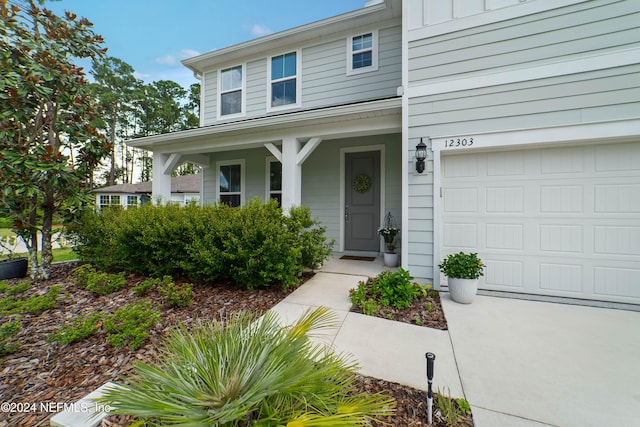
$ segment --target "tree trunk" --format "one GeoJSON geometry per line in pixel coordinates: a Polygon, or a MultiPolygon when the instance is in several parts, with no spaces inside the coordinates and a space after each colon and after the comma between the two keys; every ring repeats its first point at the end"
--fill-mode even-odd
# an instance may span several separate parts
{"type": "Polygon", "coordinates": [[[41,262],[40,265],[38,279],[43,280],[49,279],[51,271],[51,265],[53,257],[52,250],[52,236],[53,216],[53,212],[50,208],[45,208],[43,214],[42,237],[41,262]]]}

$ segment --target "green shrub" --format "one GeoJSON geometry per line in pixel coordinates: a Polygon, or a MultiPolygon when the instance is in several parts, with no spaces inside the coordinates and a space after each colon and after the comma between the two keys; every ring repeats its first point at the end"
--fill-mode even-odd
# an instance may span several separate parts
{"type": "Polygon", "coordinates": [[[85,289],[101,296],[116,292],[122,289],[127,283],[123,273],[114,274],[104,273],[93,273],[89,275],[85,289]]]}
{"type": "Polygon", "coordinates": [[[32,296],[25,299],[16,298],[14,295],[0,300],[0,314],[5,315],[28,313],[33,315],[37,315],[56,306],[57,299],[61,291],[61,286],[55,285],[50,287],[45,295],[32,296]]]}
{"type": "Polygon", "coordinates": [[[438,266],[441,272],[450,278],[477,279],[485,274],[483,270],[485,266],[481,260],[477,257],[477,253],[470,253],[458,252],[460,253],[448,255],[438,266]]]}
{"type": "Polygon", "coordinates": [[[32,283],[31,281],[27,280],[20,283],[6,289],[6,294],[9,295],[18,295],[25,292],[26,291],[31,287],[32,283]]]}
{"type": "Polygon", "coordinates": [[[339,426],[370,425],[371,419],[392,414],[395,401],[381,394],[356,393],[354,385],[356,365],[310,341],[308,334],[324,327],[331,326],[335,320],[324,308],[307,313],[291,327],[281,326],[275,314],[270,311],[262,318],[246,313],[238,313],[226,323],[207,323],[191,331],[181,328],[173,331],[164,346],[155,365],[139,363],[135,367],[136,374],[125,384],[120,384],[105,391],[98,402],[110,405],[110,414],[128,414],[152,421],[154,425],[230,426],[339,426]]]}
{"type": "Polygon", "coordinates": [[[118,310],[113,314],[105,318],[104,327],[109,334],[107,338],[108,342],[115,347],[128,346],[133,349],[139,348],[148,336],[149,331],[160,319],[158,311],[152,307],[151,303],[147,301],[142,301],[135,304],[130,304],[118,310]]]}
{"type": "Polygon", "coordinates": [[[181,308],[186,307],[191,304],[193,292],[191,283],[185,283],[178,285],[172,282],[171,282],[160,288],[160,291],[164,297],[165,301],[169,306],[181,308]]]}
{"type": "Polygon", "coordinates": [[[50,287],[46,295],[37,296],[33,296],[26,299],[24,303],[24,310],[31,314],[36,315],[53,308],[56,306],[57,299],[61,291],[61,285],[55,285],[50,287]]]}
{"type": "Polygon", "coordinates": [[[360,281],[357,287],[349,291],[349,296],[353,305],[360,307],[365,314],[371,315],[378,311],[380,306],[389,306],[401,309],[410,307],[414,300],[426,295],[430,285],[422,286],[413,280],[413,278],[408,271],[400,267],[397,272],[393,272],[386,270],[367,282],[360,281]]]}
{"type": "Polygon", "coordinates": [[[71,322],[58,328],[57,332],[50,335],[47,339],[50,341],[56,341],[64,344],[68,344],[87,338],[100,329],[100,325],[101,313],[93,313],[86,317],[82,316],[74,318],[71,322]]]}
{"type": "Polygon", "coordinates": [[[80,222],[68,227],[77,244],[76,252],[86,261],[105,271],[121,271],[150,276],[182,276],[201,282],[229,280],[249,289],[277,284],[287,287],[299,282],[299,276],[305,267],[316,268],[330,255],[332,243],[326,242],[323,228],[311,218],[309,208],[293,207],[285,217],[275,201],[264,204],[254,199],[244,207],[234,208],[224,205],[201,207],[194,205],[183,207],[173,205],[163,206],[146,205],[130,210],[105,210],[100,213],[87,212],[80,222]]]}
{"type": "Polygon", "coordinates": [[[9,285],[8,281],[4,280],[0,280],[0,293],[4,293],[9,289],[9,285]]]}
{"type": "Polygon", "coordinates": [[[16,352],[19,348],[19,344],[11,342],[13,338],[17,336],[22,326],[20,321],[16,320],[6,322],[0,325],[0,357],[16,352]]]}
{"type": "Polygon", "coordinates": [[[96,269],[90,264],[84,264],[72,270],[71,274],[67,277],[67,281],[72,284],[73,284],[79,288],[84,289],[87,287],[88,281],[90,276],[96,273],[96,269]]]}
{"type": "Polygon", "coordinates": [[[143,296],[147,295],[150,290],[156,285],[155,280],[157,280],[153,278],[149,278],[140,284],[132,288],[132,289],[137,296],[143,296]]]}

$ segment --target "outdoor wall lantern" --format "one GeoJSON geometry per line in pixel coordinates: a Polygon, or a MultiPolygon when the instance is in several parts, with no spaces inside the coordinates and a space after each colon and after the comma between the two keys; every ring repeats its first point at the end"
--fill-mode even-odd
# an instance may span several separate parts
{"type": "Polygon", "coordinates": [[[424,143],[421,137],[419,145],[417,144],[415,153],[416,161],[416,171],[419,173],[423,173],[425,169],[425,160],[427,156],[427,147],[424,143]]]}

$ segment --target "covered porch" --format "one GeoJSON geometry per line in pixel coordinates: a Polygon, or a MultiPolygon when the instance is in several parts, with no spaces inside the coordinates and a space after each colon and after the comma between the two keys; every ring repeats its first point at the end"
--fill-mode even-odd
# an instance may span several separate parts
{"type": "Polygon", "coordinates": [[[154,201],[169,200],[171,172],[186,160],[203,167],[201,204],[227,203],[236,206],[256,198],[264,202],[275,197],[286,213],[291,206],[307,206],[327,229],[327,238],[335,240],[335,250],[342,252],[363,252],[378,253],[382,248],[377,231],[385,214],[390,211],[400,224],[401,219],[402,159],[401,148],[401,99],[396,97],[332,107],[306,110],[230,122],[169,134],[151,136],[130,141],[129,145],[153,151],[153,180],[152,197],[154,201]]]}

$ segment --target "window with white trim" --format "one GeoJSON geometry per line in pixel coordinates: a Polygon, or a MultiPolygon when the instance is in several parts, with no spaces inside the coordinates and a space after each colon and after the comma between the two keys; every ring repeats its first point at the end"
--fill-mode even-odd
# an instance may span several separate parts
{"type": "Polygon", "coordinates": [[[272,158],[267,158],[267,181],[266,179],[267,187],[267,200],[274,199],[278,201],[278,205],[281,206],[282,200],[282,165],[279,161],[272,158]]]}
{"type": "Polygon", "coordinates": [[[138,206],[138,196],[127,195],[127,207],[134,207],[138,206]]]}
{"type": "Polygon", "coordinates": [[[268,103],[269,109],[299,105],[299,76],[298,51],[271,57],[269,61],[269,67],[270,81],[268,90],[269,94],[269,99],[268,103]]]}
{"type": "Polygon", "coordinates": [[[235,161],[218,162],[218,187],[217,191],[218,199],[221,203],[234,207],[240,206],[243,204],[244,182],[244,160],[239,160],[235,161]]]}
{"type": "Polygon", "coordinates": [[[350,37],[347,40],[347,62],[348,66],[347,75],[358,74],[364,72],[374,71],[378,69],[378,54],[377,31],[371,32],[350,37]]]}
{"type": "Polygon", "coordinates": [[[244,113],[244,67],[241,65],[221,70],[219,74],[219,117],[227,116],[240,115],[244,113]]]}
{"type": "Polygon", "coordinates": [[[120,204],[120,196],[118,195],[100,195],[99,203],[100,207],[101,208],[99,209],[112,207],[121,205],[120,204]]]}

